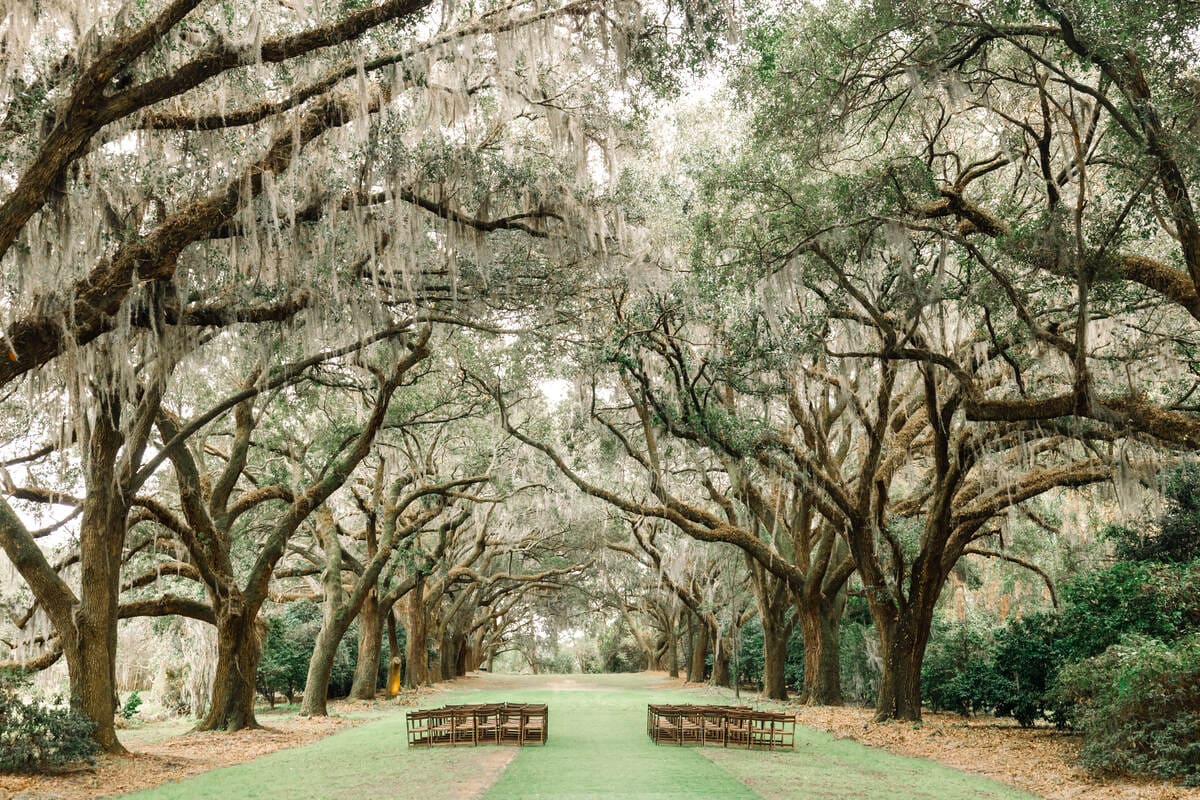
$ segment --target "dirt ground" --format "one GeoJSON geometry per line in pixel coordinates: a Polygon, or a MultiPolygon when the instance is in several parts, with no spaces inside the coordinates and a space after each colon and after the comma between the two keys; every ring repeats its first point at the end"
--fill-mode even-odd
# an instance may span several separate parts
{"type": "Polygon", "coordinates": [[[1128,798],[1140,800],[1200,800],[1200,789],[1189,789],[1164,783],[1095,778],[1077,765],[1079,739],[1048,726],[1022,730],[1014,721],[985,718],[965,719],[956,715],[925,713],[919,727],[908,723],[873,724],[871,709],[822,707],[803,707],[798,710],[799,720],[803,724],[899,754],[927,758],[964,771],[983,775],[1051,800],[1111,800],[1128,798]]]}
{"type": "Polygon", "coordinates": [[[259,712],[259,721],[265,730],[209,733],[191,732],[177,720],[147,723],[139,728],[117,733],[131,754],[126,757],[102,756],[92,765],[56,774],[32,776],[0,775],[0,800],[90,800],[122,794],[159,785],[217,768],[245,762],[274,751],[305,745],[350,726],[387,713],[397,705],[410,706],[433,693],[405,693],[395,700],[372,703],[330,703],[330,717],[312,718],[259,712]]]}

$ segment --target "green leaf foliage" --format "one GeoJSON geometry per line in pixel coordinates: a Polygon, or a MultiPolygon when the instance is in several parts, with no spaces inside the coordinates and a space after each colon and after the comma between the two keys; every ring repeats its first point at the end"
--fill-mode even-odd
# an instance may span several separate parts
{"type": "Polygon", "coordinates": [[[1129,636],[1097,656],[1066,666],[1060,675],[1057,692],[1072,703],[1071,722],[1085,737],[1080,761],[1099,772],[1149,774],[1164,779],[1178,779],[1189,785],[1200,785],[1200,633],[1195,633],[1176,642],[1167,643],[1143,636],[1129,636]]]}
{"type": "Polygon", "coordinates": [[[0,672],[0,772],[36,773],[80,761],[91,763],[96,751],[96,744],[92,738],[94,725],[86,716],[60,703],[49,703],[39,699],[27,697],[29,690],[28,679],[21,674],[0,672]]]}

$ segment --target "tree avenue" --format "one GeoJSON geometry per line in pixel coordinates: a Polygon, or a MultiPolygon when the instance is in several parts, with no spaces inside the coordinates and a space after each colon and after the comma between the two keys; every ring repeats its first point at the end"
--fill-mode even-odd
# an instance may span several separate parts
{"type": "MultiPolygon", "coordinates": [[[[1200,626],[1184,609],[1173,628],[1129,615],[1095,635],[1070,633],[1067,620],[1139,569],[1185,594],[1200,552],[1187,511],[1200,435],[1200,225],[1196,211],[1199,12],[1187,3],[1035,0],[712,4],[627,0],[436,4],[421,0],[65,0],[0,4],[0,439],[0,669],[35,673],[39,689],[60,689],[100,750],[123,754],[115,721],[129,690],[132,651],[161,654],[154,701],[190,712],[200,730],[258,729],[257,702],[299,698],[301,715],[325,716],[334,697],[373,701],[484,669],[544,672],[663,670],[671,676],[813,705],[871,704],[876,720],[918,720],[929,706],[1078,726],[1090,744],[1100,707],[1080,676],[1111,668],[1117,648],[1166,647],[1184,665],[1200,626]],[[952,629],[995,654],[987,678],[952,652],[952,629]],[[169,653],[173,637],[201,655],[169,653]]],[[[1123,769],[1187,778],[1191,766],[1152,768],[1132,755],[1123,769]]],[[[1145,719],[1127,741],[1186,723],[1145,719]]]]}

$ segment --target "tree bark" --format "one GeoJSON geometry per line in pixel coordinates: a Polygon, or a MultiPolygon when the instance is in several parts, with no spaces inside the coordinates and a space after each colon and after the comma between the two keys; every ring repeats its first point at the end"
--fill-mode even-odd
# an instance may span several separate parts
{"type": "Polygon", "coordinates": [[[711,681],[714,685],[722,687],[728,687],[732,686],[730,664],[731,655],[728,647],[722,646],[714,655],[713,672],[711,677],[711,681]]]}
{"type": "Polygon", "coordinates": [[[798,608],[804,647],[805,660],[804,665],[803,700],[808,705],[842,705],[843,699],[840,678],[840,625],[845,603],[845,592],[840,592],[833,599],[827,599],[823,595],[814,603],[801,603],[798,608]]]}
{"type": "Polygon", "coordinates": [[[882,678],[877,699],[875,719],[879,721],[894,719],[905,721],[920,721],[922,712],[921,701],[921,668],[930,630],[932,614],[906,614],[895,622],[886,636],[881,636],[884,653],[882,678]]]}
{"type": "Polygon", "coordinates": [[[356,667],[350,697],[361,700],[371,700],[375,698],[378,688],[379,665],[382,645],[382,624],[378,600],[377,589],[371,589],[368,593],[358,617],[358,646],[356,667]]]}
{"type": "Polygon", "coordinates": [[[709,631],[708,624],[702,619],[696,621],[688,676],[688,682],[701,683],[705,681],[706,662],[709,646],[709,631]]]}
{"type": "Polygon", "coordinates": [[[763,633],[763,669],[762,690],[765,697],[780,700],[787,699],[786,678],[785,672],[788,641],[794,628],[794,597],[788,584],[767,570],[760,564],[747,557],[746,561],[750,568],[751,582],[759,612],[763,633]]]}
{"type": "Polygon", "coordinates": [[[125,753],[115,734],[114,719],[117,707],[116,676],[116,650],[121,561],[129,503],[118,481],[116,463],[124,438],[117,427],[117,407],[102,397],[101,410],[93,424],[88,443],[86,474],[88,488],[80,524],[80,601],[75,610],[75,641],[65,643],[73,704],[96,724],[93,736],[102,750],[112,753],[125,753]]]}
{"type": "Polygon", "coordinates": [[[675,624],[674,619],[670,619],[667,634],[667,662],[669,677],[674,678],[679,678],[678,636],[675,624]]]}
{"type": "Polygon", "coordinates": [[[423,606],[424,582],[423,578],[418,581],[406,599],[408,623],[406,627],[406,665],[403,684],[405,688],[411,689],[430,684],[426,637],[427,622],[423,606]]]}
{"type": "Polygon", "coordinates": [[[323,624],[315,642],[307,673],[303,699],[300,712],[301,716],[327,716],[327,708],[328,688],[338,647],[348,625],[342,624],[340,620],[333,620],[328,624],[323,624]]]}
{"type": "Polygon", "coordinates": [[[445,629],[440,638],[438,658],[438,668],[439,680],[448,681],[456,677],[455,672],[459,654],[457,647],[457,641],[454,634],[451,630],[445,629]]]}
{"type": "Polygon", "coordinates": [[[763,680],[763,694],[766,698],[780,700],[787,699],[786,680],[785,674],[788,638],[786,634],[791,631],[782,631],[773,626],[764,625],[763,649],[764,653],[763,680]]]}
{"type": "Polygon", "coordinates": [[[254,712],[255,680],[261,649],[261,643],[257,625],[257,608],[252,610],[246,606],[239,595],[217,607],[217,626],[218,656],[213,685],[211,705],[205,718],[197,727],[200,731],[254,729],[259,728],[254,712]]]}

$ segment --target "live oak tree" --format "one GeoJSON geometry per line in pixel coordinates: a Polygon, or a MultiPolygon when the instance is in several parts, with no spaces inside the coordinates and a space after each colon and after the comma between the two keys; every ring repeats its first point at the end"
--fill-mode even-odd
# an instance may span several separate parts
{"type": "MultiPolygon", "coordinates": [[[[1007,379],[995,384],[992,373],[972,374],[948,351],[922,353],[920,358],[955,372],[966,388],[964,411],[974,420],[1087,420],[1080,425],[1141,432],[1172,448],[1196,447],[1192,403],[1196,326],[1197,226],[1194,208],[1195,160],[1194,7],[1172,3],[1037,2],[1025,3],[922,2],[905,6],[839,6],[783,17],[763,31],[745,83],[761,102],[759,134],[773,145],[796,141],[793,176],[811,166],[824,177],[791,187],[795,201],[822,185],[831,191],[806,214],[807,230],[885,224],[922,234],[946,251],[938,270],[915,273],[933,291],[942,272],[963,276],[992,346],[1003,353],[1007,379]]],[[[801,234],[791,244],[800,251],[808,240],[801,234]]]]}
{"type": "MultiPolygon", "coordinates": [[[[629,624],[630,631],[648,653],[651,665],[662,651],[656,644],[652,645],[629,615],[634,611],[651,620],[662,620],[671,599],[683,605],[687,634],[687,681],[698,683],[706,681],[707,660],[712,659],[712,682],[719,686],[730,686],[730,660],[735,644],[733,637],[754,615],[754,602],[745,599],[744,569],[738,570],[738,558],[731,548],[687,542],[670,535],[670,526],[635,518],[627,521],[631,536],[624,540],[616,537],[606,545],[609,549],[630,556],[642,569],[636,574],[642,579],[631,585],[612,582],[606,592],[629,624]],[[727,619],[723,610],[740,606],[737,619],[727,619]]],[[[619,566],[606,566],[606,573],[620,573],[619,566]]]]}
{"type": "MultiPolygon", "coordinates": [[[[1008,375],[1004,351],[989,341],[984,313],[971,305],[968,280],[953,271],[938,237],[887,224],[887,220],[841,223],[838,216],[811,218],[811,208],[795,198],[819,184],[834,192],[838,184],[821,173],[787,173],[750,155],[743,163],[712,181],[713,216],[707,220],[714,242],[746,269],[743,274],[729,272],[730,262],[713,261],[712,270],[724,270],[727,292],[761,281],[774,290],[764,338],[771,342],[798,341],[782,390],[804,439],[798,448],[781,437],[747,437],[760,452],[776,454],[793,465],[818,514],[839,531],[849,549],[881,639],[885,668],[876,707],[879,717],[920,718],[920,667],[934,609],[950,570],[975,542],[995,529],[989,522],[1004,510],[1060,487],[1078,486],[1107,479],[1127,442],[1112,432],[1022,421],[1004,424],[973,420],[965,409],[976,378],[989,387],[1003,385],[1008,375]],[[845,404],[845,427],[823,432],[800,400],[813,391],[796,392],[802,384],[834,390],[835,401],[845,404]],[[821,219],[835,230],[812,227],[821,219]]],[[[860,196],[842,198],[849,211],[860,196]]]]}
{"type": "MultiPolygon", "coordinates": [[[[0,268],[15,300],[6,308],[4,384],[25,376],[42,388],[88,379],[107,356],[135,351],[142,329],[188,328],[204,340],[206,329],[293,319],[309,342],[321,341],[323,327],[346,318],[363,338],[403,323],[397,304],[479,302],[510,310],[546,271],[524,239],[554,240],[555,252],[575,258],[603,222],[562,157],[580,165],[589,147],[613,154],[616,134],[600,113],[585,119],[574,99],[609,72],[609,53],[637,16],[577,1],[552,10],[513,5],[475,12],[394,0],[353,8],[315,3],[308,7],[167,0],[157,3],[53,4],[5,8],[0,126],[6,131],[0,163],[0,268]],[[478,237],[499,232],[519,237],[482,251],[478,237]],[[538,43],[537,58],[519,63],[511,55],[526,42],[538,43]],[[590,38],[594,24],[615,35],[590,38]]],[[[68,602],[12,518],[10,548],[22,548],[22,565],[46,574],[37,586],[68,602]]],[[[194,338],[174,337],[187,343],[141,354],[148,363],[179,361],[194,348],[194,338]]],[[[113,609],[117,568],[110,555],[104,576],[83,591],[108,593],[99,606],[113,609]]],[[[104,546],[114,553],[126,526],[114,509],[104,546]]],[[[133,361],[117,369],[125,396],[136,397],[133,361]]],[[[111,713],[92,708],[108,748],[111,713]]],[[[83,572],[97,569],[93,550],[84,548],[83,572]]],[[[143,445],[134,441],[122,457],[132,464],[143,445]]],[[[241,713],[208,724],[242,724],[241,713]]]]}
{"type": "MultiPolygon", "coordinates": [[[[497,402],[502,427],[516,439],[546,455],[558,470],[582,492],[610,504],[628,516],[663,520],[701,542],[721,542],[732,545],[786,586],[779,601],[771,603],[772,611],[786,617],[793,607],[788,592],[804,586],[804,572],[786,557],[755,527],[734,515],[730,518],[708,472],[723,472],[720,462],[707,463],[704,456],[690,449],[684,436],[682,446],[670,439],[676,431],[663,424],[631,375],[616,378],[611,402],[595,400],[606,392],[592,389],[592,401],[581,411],[610,438],[611,445],[644,479],[644,488],[627,489],[593,466],[573,466],[553,442],[539,437],[535,426],[517,417],[504,389],[492,379],[477,375],[474,382],[497,402]]],[[[675,648],[674,621],[682,609],[678,607],[668,610],[660,621],[669,648],[675,648]]],[[[784,696],[782,657],[772,659],[772,690],[776,696],[784,696]]],[[[772,644],[772,655],[782,655],[785,646],[772,644]]],[[[778,586],[772,582],[769,590],[780,596],[778,586]]],[[[786,642],[787,629],[775,632],[786,642]]],[[[668,656],[668,667],[676,662],[668,656]]]]}
{"type": "MultiPolygon", "coordinates": [[[[139,473],[170,366],[160,363],[150,368],[147,382],[133,399],[126,398],[122,378],[110,371],[101,372],[72,400],[89,409],[86,421],[73,434],[81,444],[85,498],[74,502],[79,509],[79,589],[71,587],[60,572],[67,564],[51,565],[34,537],[8,501],[0,501],[0,545],[32,591],[34,600],[54,627],[53,642],[46,642],[49,652],[66,656],[72,703],[95,723],[94,738],[104,750],[121,751],[113,725],[116,691],[115,676],[118,603],[126,520],[140,484],[139,473]]],[[[9,487],[12,495],[38,496],[34,488],[9,487]]]]}

